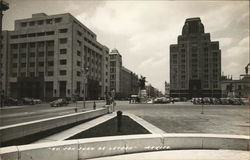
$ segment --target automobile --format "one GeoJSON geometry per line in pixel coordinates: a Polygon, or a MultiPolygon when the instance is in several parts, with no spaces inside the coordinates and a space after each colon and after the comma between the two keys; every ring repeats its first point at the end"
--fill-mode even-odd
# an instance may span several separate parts
{"type": "Polygon", "coordinates": [[[35,103],[32,98],[24,97],[26,98],[22,98],[21,100],[23,104],[30,105],[34,105],[35,103]]]}
{"type": "Polygon", "coordinates": [[[155,98],[154,101],[155,104],[159,104],[163,103],[163,102],[162,98],[155,98]]]}
{"type": "Polygon", "coordinates": [[[50,106],[53,107],[57,107],[64,106],[68,105],[68,101],[66,99],[60,98],[55,100],[51,102],[50,101],[50,106]]]}
{"type": "Polygon", "coordinates": [[[5,97],[4,104],[8,106],[18,105],[22,105],[22,102],[17,99],[10,97],[5,97]]]}
{"type": "Polygon", "coordinates": [[[168,99],[165,97],[160,97],[155,99],[154,98],[154,103],[159,104],[165,104],[170,102],[169,99],[168,99]]]}
{"type": "Polygon", "coordinates": [[[36,104],[41,104],[43,102],[39,99],[33,99],[33,102],[36,104]]]}

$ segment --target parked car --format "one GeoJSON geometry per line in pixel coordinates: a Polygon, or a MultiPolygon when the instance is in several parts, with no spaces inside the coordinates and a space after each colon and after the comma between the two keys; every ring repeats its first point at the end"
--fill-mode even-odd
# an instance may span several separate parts
{"type": "Polygon", "coordinates": [[[34,104],[41,104],[43,102],[39,99],[33,99],[34,104]]]}
{"type": "Polygon", "coordinates": [[[4,105],[10,106],[17,105],[22,105],[22,102],[17,99],[10,97],[5,97],[4,101],[4,105]]]}
{"type": "Polygon", "coordinates": [[[51,102],[50,101],[50,106],[53,107],[57,107],[64,106],[68,105],[68,101],[66,99],[60,98],[56,100],[55,100],[51,102]]]}
{"type": "Polygon", "coordinates": [[[32,98],[30,98],[24,97],[26,98],[22,98],[21,100],[23,104],[30,105],[34,105],[35,103],[32,98]]]}

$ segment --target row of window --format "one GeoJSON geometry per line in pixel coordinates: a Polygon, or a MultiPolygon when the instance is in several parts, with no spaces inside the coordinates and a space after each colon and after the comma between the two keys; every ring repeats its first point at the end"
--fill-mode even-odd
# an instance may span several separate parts
{"type": "Polygon", "coordinates": [[[53,31],[49,31],[45,32],[31,33],[27,34],[15,35],[10,36],[11,39],[25,38],[29,37],[33,37],[48,36],[53,35],[56,33],[53,31]]]}
{"type": "MultiPolygon", "coordinates": [[[[59,62],[60,65],[66,65],[67,64],[67,60],[65,59],[61,59],[59,62]]],[[[48,66],[54,66],[54,61],[48,61],[48,66]]],[[[35,66],[35,62],[30,62],[29,65],[29,67],[34,67],[35,66]]],[[[20,63],[20,67],[26,67],[27,63],[20,63]]],[[[44,62],[38,62],[38,66],[42,66],[40,67],[44,66],[44,62]]],[[[12,67],[15,68],[17,67],[17,63],[12,63],[12,67]]],[[[77,61],[77,65],[80,66],[81,64],[81,62],[77,61]]]]}
{"type": "Polygon", "coordinates": [[[33,21],[25,22],[21,22],[20,25],[21,27],[25,27],[29,26],[32,27],[38,25],[51,24],[56,23],[60,23],[62,21],[62,17],[57,17],[59,18],[55,18],[51,19],[53,18],[43,20],[33,21]]]}

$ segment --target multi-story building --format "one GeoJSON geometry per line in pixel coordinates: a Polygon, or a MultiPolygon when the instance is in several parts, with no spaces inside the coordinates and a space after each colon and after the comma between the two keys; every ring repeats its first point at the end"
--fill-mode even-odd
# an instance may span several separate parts
{"type": "Polygon", "coordinates": [[[150,98],[154,98],[161,97],[164,95],[160,92],[162,91],[160,91],[156,88],[154,87],[150,84],[148,84],[147,86],[146,84],[146,88],[147,96],[150,98]]]}
{"type": "Polygon", "coordinates": [[[250,98],[250,75],[246,74],[241,76],[240,79],[233,79],[232,77],[222,76],[221,81],[222,97],[225,98],[229,97],[234,98],[250,98]]]}
{"type": "Polygon", "coordinates": [[[171,97],[189,97],[187,98],[196,97],[221,97],[221,87],[220,83],[221,71],[221,51],[219,47],[219,41],[210,41],[210,34],[204,32],[204,27],[201,22],[200,18],[190,18],[186,19],[185,23],[182,29],[182,35],[178,36],[178,43],[170,45],[170,93],[171,97]]]}
{"type": "Polygon", "coordinates": [[[2,81],[5,93],[5,95],[19,98],[24,97],[31,97],[45,99],[52,97],[67,97],[78,96],[83,97],[84,93],[87,98],[93,99],[105,96],[104,92],[109,91],[109,49],[97,41],[96,33],[94,33],[69,13],[54,15],[47,15],[43,13],[36,14],[33,14],[31,18],[16,20],[14,31],[3,31],[3,56],[2,63],[3,77],[2,81]]]}
{"type": "Polygon", "coordinates": [[[138,94],[138,76],[134,73],[123,66],[122,65],[122,57],[120,53],[119,53],[117,49],[113,49],[110,53],[110,88],[111,90],[115,90],[116,94],[116,98],[128,98],[132,95],[134,94],[138,94]]]}

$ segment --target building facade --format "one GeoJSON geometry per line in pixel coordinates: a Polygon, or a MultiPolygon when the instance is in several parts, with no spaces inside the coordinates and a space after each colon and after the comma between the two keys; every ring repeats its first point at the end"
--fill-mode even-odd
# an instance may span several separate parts
{"type": "Polygon", "coordinates": [[[166,97],[170,97],[170,83],[168,83],[165,81],[164,85],[165,83],[165,95],[166,97]]]}
{"type": "Polygon", "coordinates": [[[116,48],[110,51],[110,88],[111,90],[115,90],[116,96],[116,98],[120,99],[124,98],[126,99],[130,97],[132,95],[137,95],[139,90],[137,89],[139,88],[138,83],[138,75],[137,75],[123,66],[122,63],[122,57],[116,48]]]}
{"type": "Polygon", "coordinates": [[[94,99],[105,96],[104,92],[109,91],[109,49],[97,41],[96,34],[85,26],[69,13],[54,15],[47,15],[44,13],[32,14],[32,18],[23,19],[15,21],[15,27],[14,31],[4,31],[4,43],[6,43],[5,47],[3,50],[2,68],[4,75],[3,83],[5,95],[18,98],[29,97],[44,99],[48,99],[52,97],[70,97],[77,96],[81,97],[85,94],[87,98],[94,99]]]}
{"type": "Polygon", "coordinates": [[[194,97],[221,97],[221,85],[220,81],[221,73],[221,51],[219,47],[219,41],[210,41],[210,33],[205,33],[203,24],[201,22],[200,18],[191,18],[186,20],[182,30],[182,35],[178,36],[178,43],[170,45],[170,93],[171,97],[185,97],[189,98],[194,97]]]}
{"type": "Polygon", "coordinates": [[[250,98],[250,75],[246,74],[248,75],[241,75],[243,76],[239,79],[234,80],[232,77],[222,76],[221,81],[222,97],[225,98],[229,98],[227,97],[234,98],[250,98]]]}

